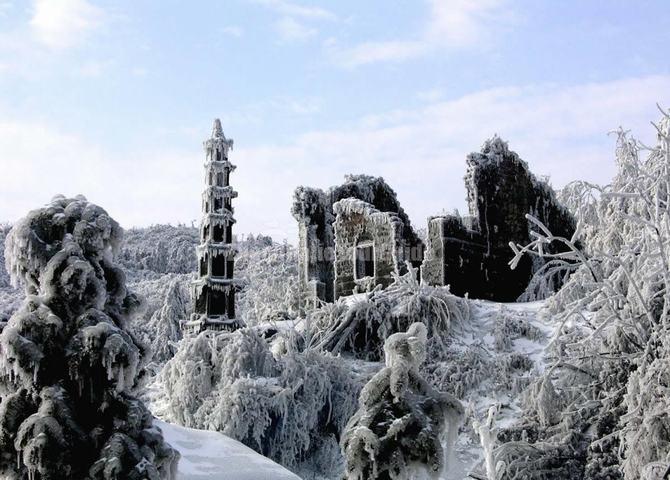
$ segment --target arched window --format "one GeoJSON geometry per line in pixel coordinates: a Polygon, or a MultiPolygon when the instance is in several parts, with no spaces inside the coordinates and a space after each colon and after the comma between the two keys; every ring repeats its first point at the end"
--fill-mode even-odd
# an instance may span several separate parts
{"type": "Polygon", "coordinates": [[[222,172],[218,172],[217,175],[216,183],[219,187],[223,186],[223,174],[222,172]]]}
{"type": "Polygon", "coordinates": [[[217,149],[216,154],[216,161],[221,161],[221,154],[220,150],[217,149]]]}

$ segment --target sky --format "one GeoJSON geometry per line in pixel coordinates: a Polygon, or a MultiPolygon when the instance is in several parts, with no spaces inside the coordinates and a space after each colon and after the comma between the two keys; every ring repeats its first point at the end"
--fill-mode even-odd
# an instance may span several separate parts
{"type": "Polygon", "coordinates": [[[82,195],[105,208],[124,228],[162,223],[198,223],[204,178],[202,142],[210,135],[213,118],[221,118],[226,136],[236,141],[229,159],[238,167],[230,179],[240,196],[235,201],[236,233],[263,233],[295,243],[298,228],[290,213],[293,189],[300,184],[322,188],[341,183],[347,173],[363,173],[383,177],[392,186],[415,227],[425,227],[427,216],[456,209],[465,212],[465,157],[495,133],[505,139],[537,175],[547,176],[556,189],[577,178],[607,184],[615,170],[612,130],[622,126],[644,141],[653,144],[654,130],[650,123],[661,117],[656,105],[670,108],[670,6],[667,1],[573,0],[350,0],[311,2],[300,0],[124,0],[0,0],[0,221],[14,221],[58,195],[82,195]]]}

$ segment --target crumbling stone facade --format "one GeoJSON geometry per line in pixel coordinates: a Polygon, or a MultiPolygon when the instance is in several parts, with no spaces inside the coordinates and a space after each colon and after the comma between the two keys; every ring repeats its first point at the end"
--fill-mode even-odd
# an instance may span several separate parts
{"type": "MultiPolygon", "coordinates": [[[[341,295],[350,294],[357,285],[353,280],[344,280],[336,287],[336,235],[334,227],[337,214],[333,205],[340,200],[351,198],[367,203],[371,209],[381,213],[394,214],[394,223],[402,224],[402,228],[396,228],[401,240],[389,240],[389,242],[401,242],[413,255],[403,256],[415,267],[419,267],[423,259],[423,244],[412,228],[408,217],[400,205],[392,188],[380,177],[373,177],[365,175],[346,176],[343,185],[332,187],[327,191],[306,187],[298,187],[295,192],[292,213],[299,225],[300,281],[307,298],[331,302],[341,295]]],[[[358,238],[348,238],[345,232],[349,230],[343,217],[339,225],[338,242],[353,249],[358,238]]],[[[347,215],[352,221],[351,231],[358,231],[362,224],[364,215],[347,215]]],[[[340,255],[343,269],[352,269],[344,259],[345,252],[341,250],[340,255]]],[[[387,267],[379,266],[380,279],[388,277],[383,272],[387,267]]],[[[372,236],[374,228],[364,228],[372,236]]],[[[401,272],[405,267],[404,263],[400,265],[396,264],[401,272]]],[[[365,282],[358,282],[361,289],[365,282]]],[[[341,280],[346,277],[343,270],[341,280]]]]}
{"type": "Polygon", "coordinates": [[[525,290],[533,273],[543,265],[543,261],[525,256],[514,271],[507,265],[513,255],[508,242],[527,244],[530,240],[531,225],[525,217],[528,212],[543,222],[554,234],[570,238],[575,230],[575,219],[557,200],[553,191],[546,182],[538,180],[529,170],[527,164],[497,136],[485,142],[480,153],[472,153],[467,158],[467,172],[465,178],[470,216],[449,215],[428,218],[427,247],[422,269],[422,279],[432,285],[450,285],[454,294],[499,301],[515,301],[525,290]]]}
{"type": "Polygon", "coordinates": [[[393,273],[404,273],[406,269],[405,261],[412,253],[405,243],[403,235],[404,231],[404,224],[398,214],[391,212],[381,212],[368,203],[352,198],[347,198],[334,203],[333,208],[336,218],[334,223],[335,249],[335,298],[372,290],[375,286],[379,285],[384,288],[393,282],[393,273]]]}

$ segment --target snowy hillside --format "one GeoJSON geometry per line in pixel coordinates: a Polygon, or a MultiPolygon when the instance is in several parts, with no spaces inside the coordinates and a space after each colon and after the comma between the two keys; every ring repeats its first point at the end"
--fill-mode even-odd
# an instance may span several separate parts
{"type": "Polygon", "coordinates": [[[166,440],[174,448],[178,450],[181,456],[178,466],[177,480],[300,480],[297,476],[279,465],[260,455],[244,445],[224,435],[217,432],[197,430],[170,424],[156,419],[153,423],[161,429],[166,440]]]}
{"type": "Polygon", "coordinates": [[[485,454],[479,437],[472,425],[473,420],[483,422],[490,407],[496,407],[496,426],[509,426],[520,417],[521,392],[545,369],[544,349],[556,327],[543,309],[544,302],[536,302],[516,304],[504,304],[486,301],[472,301],[470,322],[455,328],[449,348],[455,358],[452,365],[439,364],[427,366],[435,382],[444,382],[445,388],[457,394],[468,410],[466,423],[448,460],[448,467],[440,478],[447,480],[459,480],[467,477],[468,473],[475,473],[480,478],[486,478],[482,463],[485,454]]]}

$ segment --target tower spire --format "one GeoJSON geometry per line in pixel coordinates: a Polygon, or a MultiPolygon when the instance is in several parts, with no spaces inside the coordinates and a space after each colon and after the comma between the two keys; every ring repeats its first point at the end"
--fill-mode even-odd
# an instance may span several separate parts
{"type": "Polygon", "coordinates": [[[232,227],[235,222],[231,201],[238,195],[230,185],[230,174],[237,167],[228,161],[228,155],[233,143],[233,139],[226,139],[219,119],[214,119],[211,137],[204,142],[205,155],[205,188],[202,195],[202,217],[200,225],[200,243],[196,248],[198,260],[198,277],[193,283],[194,310],[190,320],[183,325],[187,333],[198,333],[204,330],[231,331],[243,325],[235,316],[235,294],[240,284],[234,277],[234,259],[237,251],[233,241],[232,227]]]}
{"type": "Polygon", "coordinates": [[[224,137],[225,138],[222,127],[220,119],[216,118],[214,121],[212,131],[212,138],[220,137],[224,137]]]}

